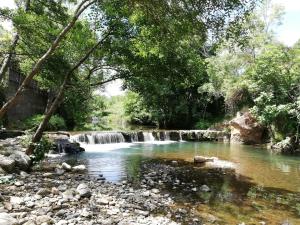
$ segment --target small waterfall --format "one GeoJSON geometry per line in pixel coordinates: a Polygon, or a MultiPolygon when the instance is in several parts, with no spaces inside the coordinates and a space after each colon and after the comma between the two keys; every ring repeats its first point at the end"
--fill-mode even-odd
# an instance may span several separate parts
{"type": "Polygon", "coordinates": [[[138,142],[139,141],[137,132],[133,132],[131,135],[131,142],[138,142]]]}
{"type": "Polygon", "coordinates": [[[151,142],[155,141],[155,139],[152,133],[153,132],[143,132],[144,141],[147,142],[151,142]]]}
{"type": "Polygon", "coordinates": [[[125,142],[125,140],[122,134],[117,132],[98,132],[100,133],[81,134],[74,136],[72,139],[75,141],[88,144],[104,144],[117,143],[121,143],[125,142]]]}
{"type": "Polygon", "coordinates": [[[171,140],[170,137],[170,132],[169,131],[165,131],[164,134],[165,134],[164,137],[165,137],[164,141],[170,141],[171,140]]]}
{"type": "Polygon", "coordinates": [[[182,133],[183,132],[179,131],[179,141],[183,141],[182,138],[182,133]]]}

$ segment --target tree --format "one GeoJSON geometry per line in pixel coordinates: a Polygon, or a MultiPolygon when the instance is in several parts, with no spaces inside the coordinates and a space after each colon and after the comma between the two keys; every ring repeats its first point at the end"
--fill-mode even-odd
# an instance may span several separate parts
{"type": "Polygon", "coordinates": [[[92,1],[86,0],[82,0],[79,4],[74,13],[70,21],[61,31],[55,38],[51,45],[48,49],[36,62],[33,66],[29,73],[25,78],[22,83],[13,97],[4,104],[0,110],[0,118],[2,118],[7,111],[15,104],[17,104],[17,101],[20,96],[26,87],[34,77],[34,76],[38,74],[41,69],[42,66],[45,62],[55,51],[59,46],[59,45],[64,38],[65,38],[68,33],[74,26],[79,17],[88,7],[96,2],[96,0],[92,1]]]}

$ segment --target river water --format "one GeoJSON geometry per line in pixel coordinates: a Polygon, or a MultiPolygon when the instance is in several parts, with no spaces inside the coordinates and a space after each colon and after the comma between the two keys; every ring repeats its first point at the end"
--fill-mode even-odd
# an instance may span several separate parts
{"type": "MultiPolygon", "coordinates": [[[[174,160],[190,162],[191,179],[199,179],[195,182],[204,183],[201,181],[205,180],[208,186],[212,187],[216,186],[221,187],[216,190],[227,196],[235,196],[235,200],[223,201],[227,198],[223,196],[210,203],[203,203],[203,197],[199,196],[199,202],[192,202],[199,211],[215,215],[222,219],[222,224],[235,224],[245,220],[249,224],[259,224],[260,221],[267,221],[267,224],[280,224],[287,220],[292,224],[300,224],[300,194],[300,157],[277,155],[272,154],[262,147],[247,146],[234,144],[213,142],[193,142],[149,141],[150,142],[104,144],[81,144],[87,151],[78,156],[80,160],[84,161],[88,168],[88,173],[93,176],[101,174],[109,181],[118,182],[128,178],[140,177],[142,165],[146,162],[153,161],[170,161],[174,160]],[[221,170],[219,175],[205,170],[193,170],[193,159],[195,155],[217,157],[221,167],[234,166],[234,175],[228,175],[221,170]],[[199,173],[199,176],[194,176],[195,173],[199,173]]],[[[189,182],[189,174],[187,172],[185,179],[185,183],[189,182]]],[[[178,204],[178,208],[180,204],[186,204],[182,197],[178,204]]],[[[218,192],[215,196],[222,195],[218,192]]]]}

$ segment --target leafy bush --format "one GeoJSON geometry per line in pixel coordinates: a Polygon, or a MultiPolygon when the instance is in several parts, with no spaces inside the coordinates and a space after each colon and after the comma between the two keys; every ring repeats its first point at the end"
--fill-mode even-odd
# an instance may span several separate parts
{"type": "Polygon", "coordinates": [[[195,129],[205,130],[209,128],[213,123],[207,120],[201,120],[197,122],[195,126],[195,129]]]}
{"type": "MultiPolygon", "coordinates": [[[[52,116],[47,126],[46,130],[55,131],[60,130],[64,130],[66,129],[66,125],[65,120],[61,117],[57,115],[53,115],[55,116],[52,116]]],[[[36,129],[38,126],[42,121],[44,117],[44,115],[37,114],[25,120],[21,126],[24,129],[28,129],[33,130],[31,129],[36,129]]]]}
{"type": "Polygon", "coordinates": [[[47,138],[43,137],[40,142],[36,144],[32,155],[30,156],[32,160],[33,164],[35,164],[39,162],[45,158],[45,154],[49,152],[53,146],[53,143],[48,140],[47,138]]]}

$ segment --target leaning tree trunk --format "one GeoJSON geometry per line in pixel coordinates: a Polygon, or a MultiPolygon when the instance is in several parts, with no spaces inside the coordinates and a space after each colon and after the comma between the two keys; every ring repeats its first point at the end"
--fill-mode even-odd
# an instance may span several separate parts
{"type": "Polygon", "coordinates": [[[26,151],[26,155],[30,155],[34,152],[35,144],[37,143],[41,140],[43,133],[47,126],[52,116],[59,106],[62,101],[65,89],[66,86],[70,78],[73,74],[75,70],[79,68],[79,66],[83,64],[102,42],[108,37],[109,33],[105,36],[98,42],[81,58],[71,70],[65,75],[64,80],[60,87],[57,95],[51,106],[44,116],[43,120],[40,124],[38,128],[32,138],[31,142],[26,151]]]}
{"type": "MultiPolygon", "coordinates": [[[[16,33],[13,38],[8,54],[4,60],[2,66],[1,64],[0,73],[0,82],[4,80],[5,79],[5,75],[7,72],[8,68],[11,63],[12,58],[18,43],[19,39],[20,38],[18,33],[16,33]]],[[[30,7],[30,0],[27,0],[24,8],[25,12],[28,12],[30,7]]]]}
{"type": "Polygon", "coordinates": [[[0,120],[5,115],[8,110],[18,103],[18,99],[22,94],[27,86],[32,80],[34,77],[40,70],[42,66],[45,62],[53,53],[58,47],[60,43],[65,37],[68,33],[73,27],[81,14],[91,5],[97,1],[98,0],[91,1],[87,0],[83,0],[79,5],[75,11],[75,12],[71,20],[67,25],[60,33],[56,38],[47,51],[42,57],[38,59],[38,60],[33,67],[31,71],[28,75],[23,81],[22,83],[13,97],[4,104],[0,110],[0,120]],[[87,4],[84,3],[88,2],[87,4]]]}

